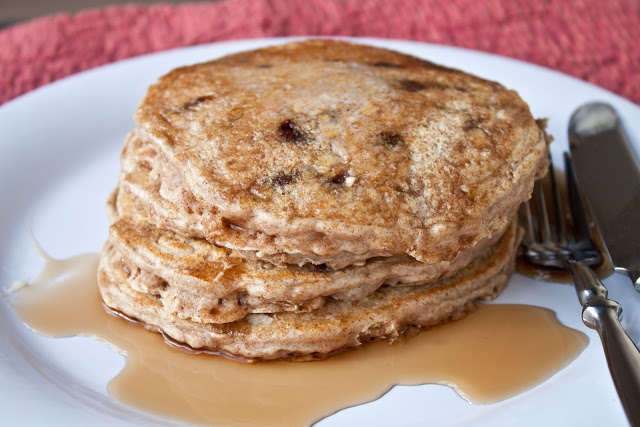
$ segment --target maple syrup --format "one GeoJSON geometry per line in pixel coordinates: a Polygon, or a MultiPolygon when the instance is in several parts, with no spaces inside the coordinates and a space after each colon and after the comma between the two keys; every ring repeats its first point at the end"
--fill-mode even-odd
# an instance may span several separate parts
{"type": "Polygon", "coordinates": [[[176,350],[165,344],[162,337],[120,317],[108,315],[103,308],[96,280],[98,254],[85,254],[62,260],[47,258],[44,271],[33,283],[20,289],[14,299],[14,307],[23,321],[39,333],[55,337],[87,335],[109,344],[126,355],[126,366],[108,385],[109,394],[120,402],[162,417],[197,424],[236,425],[309,425],[341,409],[377,399],[395,385],[444,384],[453,388],[463,397],[473,403],[488,404],[516,395],[542,382],[576,358],[586,346],[588,338],[580,332],[561,325],[550,310],[531,306],[484,304],[463,319],[424,331],[411,338],[392,344],[378,342],[322,361],[306,362],[268,362],[249,364],[205,354],[195,355],[176,350]]]}

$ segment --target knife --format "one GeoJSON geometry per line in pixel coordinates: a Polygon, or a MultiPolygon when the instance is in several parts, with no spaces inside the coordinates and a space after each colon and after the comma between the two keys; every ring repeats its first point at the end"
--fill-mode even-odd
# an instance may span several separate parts
{"type": "Polygon", "coordinates": [[[598,101],[584,105],[575,111],[570,120],[569,129],[569,143],[575,171],[584,197],[615,271],[626,273],[631,279],[636,290],[640,291],[640,167],[622,127],[620,119],[612,106],[598,101]]]}

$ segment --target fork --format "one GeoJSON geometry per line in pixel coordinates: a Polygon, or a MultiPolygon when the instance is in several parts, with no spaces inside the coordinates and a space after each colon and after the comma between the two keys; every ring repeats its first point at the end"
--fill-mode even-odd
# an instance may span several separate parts
{"type": "Polygon", "coordinates": [[[590,267],[601,262],[603,256],[592,242],[589,225],[579,191],[571,159],[568,153],[564,153],[565,169],[568,196],[569,212],[565,215],[566,209],[562,202],[551,159],[546,177],[535,182],[533,199],[522,204],[519,212],[521,224],[525,230],[522,246],[524,258],[535,267],[563,269],[570,273],[574,282],[578,298],[583,307],[582,318],[585,325],[597,331],[601,339],[610,372],[622,404],[632,426],[640,426],[640,352],[621,326],[620,319],[622,309],[619,303],[608,298],[608,291],[590,267]]]}

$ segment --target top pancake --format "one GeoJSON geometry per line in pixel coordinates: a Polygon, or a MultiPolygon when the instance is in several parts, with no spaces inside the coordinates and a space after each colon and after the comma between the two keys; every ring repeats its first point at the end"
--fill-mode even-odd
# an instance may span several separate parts
{"type": "Polygon", "coordinates": [[[496,83],[388,50],[331,40],[313,40],[235,54],[211,62],[175,69],[150,87],[135,116],[140,136],[155,145],[178,171],[198,203],[239,229],[278,239],[284,252],[310,254],[310,259],[340,254],[409,255],[428,264],[451,258],[499,229],[504,228],[520,203],[529,197],[535,178],[544,172],[548,147],[543,134],[520,96],[496,83]]]}

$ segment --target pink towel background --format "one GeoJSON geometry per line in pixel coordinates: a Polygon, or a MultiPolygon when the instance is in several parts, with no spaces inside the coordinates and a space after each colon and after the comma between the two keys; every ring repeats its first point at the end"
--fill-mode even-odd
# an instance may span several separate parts
{"type": "Polygon", "coordinates": [[[87,11],[73,15],[61,14],[38,19],[0,31],[0,103],[54,80],[103,64],[146,53],[184,46],[231,39],[295,35],[326,35],[367,36],[406,39],[459,46],[501,54],[557,69],[613,91],[640,104],[640,0],[493,0],[489,1],[467,0],[229,0],[215,3],[200,3],[180,5],[126,6],[87,11]]]}

